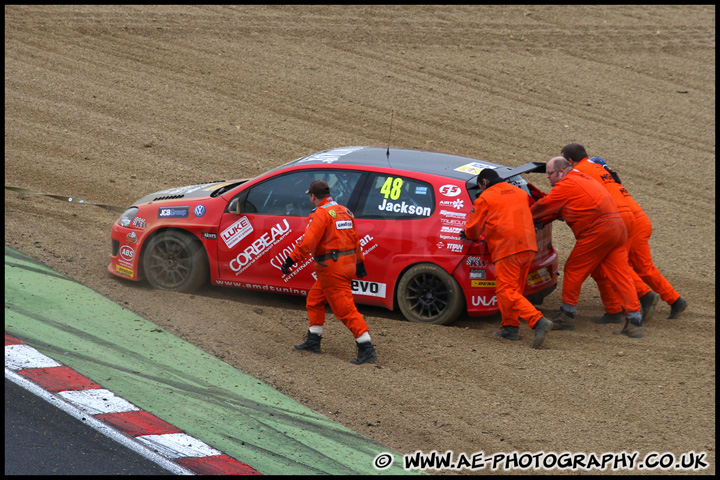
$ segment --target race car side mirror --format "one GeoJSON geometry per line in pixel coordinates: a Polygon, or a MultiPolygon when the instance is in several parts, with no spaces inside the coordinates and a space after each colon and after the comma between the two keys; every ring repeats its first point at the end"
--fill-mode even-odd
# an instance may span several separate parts
{"type": "Polygon", "coordinates": [[[239,200],[237,197],[232,199],[228,206],[228,211],[229,213],[238,214],[240,213],[239,200]]]}

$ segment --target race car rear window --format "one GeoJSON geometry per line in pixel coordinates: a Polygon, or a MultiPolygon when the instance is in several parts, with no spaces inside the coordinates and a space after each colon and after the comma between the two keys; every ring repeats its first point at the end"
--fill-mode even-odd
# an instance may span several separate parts
{"type": "Polygon", "coordinates": [[[355,213],[357,218],[374,219],[406,220],[426,218],[432,215],[435,204],[433,188],[429,183],[397,175],[375,174],[369,181],[362,196],[365,200],[355,213]]]}
{"type": "Polygon", "coordinates": [[[266,215],[291,216],[308,216],[313,208],[306,193],[309,186],[314,180],[322,180],[329,184],[332,198],[342,205],[346,205],[363,172],[344,170],[336,170],[324,169],[322,170],[303,170],[279,175],[252,187],[246,197],[242,211],[266,215]]]}

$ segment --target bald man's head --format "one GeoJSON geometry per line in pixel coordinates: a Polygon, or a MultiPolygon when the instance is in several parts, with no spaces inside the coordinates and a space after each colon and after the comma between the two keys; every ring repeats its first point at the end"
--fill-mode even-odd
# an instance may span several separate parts
{"type": "Polygon", "coordinates": [[[557,156],[559,157],[554,157],[550,160],[548,162],[546,166],[546,174],[552,186],[559,182],[565,175],[571,164],[562,156],[557,156]]]}

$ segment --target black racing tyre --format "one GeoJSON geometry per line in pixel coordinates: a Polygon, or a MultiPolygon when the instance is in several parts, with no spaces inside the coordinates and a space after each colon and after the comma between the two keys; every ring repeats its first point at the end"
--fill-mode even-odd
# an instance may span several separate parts
{"type": "Polygon", "coordinates": [[[196,290],[206,281],[208,274],[208,261],[204,248],[198,239],[187,233],[175,230],[167,230],[157,234],[151,238],[144,250],[142,262],[145,276],[152,286],[159,289],[183,292],[190,292],[196,290]]]}
{"type": "Polygon", "coordinates": [[[465,301],[464,296],[457,281],[443,269],[435,264],[423,263],[414,266],[405,272],[399,281],[397,295],[398,306],[407,319],[414,322],[444,325],[452,324],[458,317],[465,307],[465,301]]]}

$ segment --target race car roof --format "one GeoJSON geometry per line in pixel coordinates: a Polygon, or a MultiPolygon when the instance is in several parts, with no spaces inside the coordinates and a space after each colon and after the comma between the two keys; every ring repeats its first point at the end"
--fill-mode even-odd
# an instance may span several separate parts
{"type": "Polygon", "coordinates": [[[421,150],[372,146],[351,146],[332,149],[312,154],[289,163],[299,165],[328,163],[347,165],[359,165],[375,167],[382,167],[443,176],[463,180],[476,176],[483,168],[494,168],[500,176],[506,178],[505,172],[510,172],[513,168],[469,157],[444,153],[421,150]]]}

